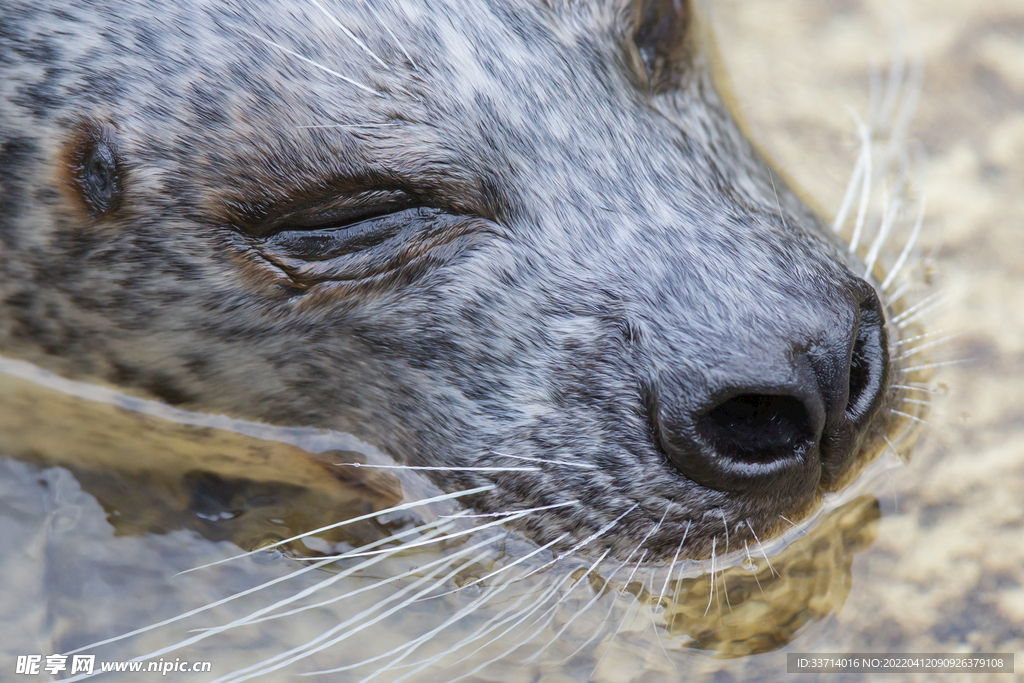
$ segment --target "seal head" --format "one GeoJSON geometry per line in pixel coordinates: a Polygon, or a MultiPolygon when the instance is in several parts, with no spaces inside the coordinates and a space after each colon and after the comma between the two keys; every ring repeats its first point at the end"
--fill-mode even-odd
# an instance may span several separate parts
{"type": "Polygon", "coordinates": [[[12,0],[6,6],[0,52],[0,348],[71,376],[95,377],[155,395],[170,403],[280,423],[354,432],[404,463],[453,469],[431,472],[446,490],[496,484],[471,502],[483,512],[502,512],[569,503],[518,522],[537,540],[627,555],[644,538],[651,558],[672,556],[684,537],[687,556],[706,556],[716,543],[768,536],[784,515],[798,515],[847,476],[877,429],[889,381],[886,316],[872,286],[853,274],[854,258],[770,169],[742,134],[712,86],[703,33],[685,0],[397,2],[187,0],[170,2],[12,0]],[[518,466],[518,472],[465,469],[518,466]]]}

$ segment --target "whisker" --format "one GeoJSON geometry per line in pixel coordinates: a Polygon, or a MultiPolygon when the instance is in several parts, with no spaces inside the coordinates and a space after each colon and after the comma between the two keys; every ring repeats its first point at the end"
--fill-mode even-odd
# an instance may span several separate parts
{"type": "Polygon", "coordinates": [[[893,201],[887,204],[882,219],[878,232],[872,244],[866,257],[866,266],[863,278],[870,278],[879,254],[890,234],[893,226],[901,208],[902,201],[898,195],[893,200],[893,201]]]}
{"type": "Polygon", "coordinates": [[[389,22],[383,21],[372,3],[366,2],[364,4],[374,16],[380,26],[381,25],[398,47],[413,68],[418,71],[419,67],[403,44],[389,26],[389,22]]]}
{"type": "Polygon", "coordinates": [[[729,535],[728,522],[724,511],[719,507],[719,512],[722,519],[725,530],[725,537],[726,543],[725,554],[728,554],[730,545],[729,539],[729,535]]]}
{"type": "MultiPolygon", "coordinates": [[[[188,646],[221,632],[247,623],[250,619],[260,616],[323,588],[357,571],[388,557],[382,556],[372,561],[365,562],[338,575],[334,575],[295,595],[222,626],[206,629],[200,634],[150,653],[136,657],[131,661],[144,661],[188,646]]],[[[227,603],[241,597],[252,594],[284,581],[333,563],[335,559],[327,559],[255,587],[235,594],[158,623],[112,638],[85,646],[65,653],[69,655],[117,641],[164,626],[227,603]]],[[[413,529],[374,542],[368,545],[380,545],[402,535],[407,535],[419,530],[413,529]]],[[[91,677],[91,673],[65,680],[76,681],[91,677]]]]}
{"type": "Polygon", "coordinates": [[[792,526],[801,533],[803,537],[809,537],[809,535],[806,531],[802,529],[795,523],[783,515],[780,514],[778,517],[792,526]]]}
{"type": "Polygon", "coordinates": [[[938,290],[924,299],[892,318],[892,324],[897,324],[903,321],[941,299],[944,295],[944,291],[938,290]]]}
{"type": "MultiPolygon", "coordinates": [[[[631,507],[624,512],[617,518],[611,522],[607,524],[599,530],[583,541],[575,547],[570,552],[563,556],[563,558],[566,557],[580,547],[587,544],[596,538],[605,533],[616,525],[617,525],[619,521],[637,507],[639,506],[639,503],[634,503],[631,507]]],[[[548,624],[555,614],[554,609],[565,600],[564,599],[568,597],[568,593],[567,595],[557,601],[556,602],[549,611],[551,612],[551,616],[548,620],[548,624]]],[[[536,635],[536,631],[534,635],[528,640],[518,644],[506,653],[507,654],[528,642],[536,635]]],[[[540,570],[556,561],[561,558],[557,558],[543,567],[538,568],[527,574],[527,576],[540,570]]],[[[644,540],[645,540],[652,534],[660,527],[660,521],[647,535],[644,540]]],[[[476,669],[469,673],[474,673],[480,669],[476,669]]],[[[607,555],[607,551],[602,557],[602,559],[607,555]]],[[[532,627],[534,625],[532,624],[526,628],[532,627]]],[[[543,624],[541,628],[545,627],[543,624]]],[[[541,617],[543,619],[543,613],[541,617]]],[[[662,519],[664,519],[664,514],[662,519]]],[[[646,555],[646,550],[644,554],[646,555]]],[[[533,623],[536,624],[536,621],[533,623]]],[[[666,513],[667,515],[667,508],[666,513]]]]}
{"type": "MultiPolygon", "coordinates": [[[[866,158],[863,145],[856,161],[849,181],[844,192],[844,196],[832,225],[834,231],[839,233],[845,223],[853,203],[853,199],[862,181],[866,164],[866,158]]],[[[854,118],[859,121],[855,114],[854,118]]]]}
{"type": "MultiPolygon", "coordinates": [[[[764,591],[761,585],[757,576],[757,571],[755,570],[751,572],[759,589],[759,590],[766,601],[768,600],[767,596],[764,591]]],[[[753,568],[757,565],[752,558],[750,554],[749,547],[745,539],[744,544],[747,558],[753,568]]]]}
{"type": "Polygon", "coordinates": [[[692,521],[688,520],[686,528],[671,563],[664,583],[658,599],[658,603],[661,604],[662,602],[677,561],[682,548],[684,544],[691,526],[692,521]]]}
{"type": "Polygon", "coordinates": [[[909,278],[897,289],[887,301],[885,305],[887,309],[890,308],[909,292],[916,285],[921,284],[922,280],[921,278],[909,278]]]}
{"type": "MultiPolygon", "coordinates": [[[[669,664],[675,669],[678,669],[675,663],[669,655],[664,646],[655,618],[655,613],[649,609],[648,612],[651,622],[649,627],[654,633],[654,637],[669,664]]],[[[650,586],[649,591],[651,595],[653,595],[654,589],[654,577],[653,573],[650,577],[650,586]]]]}
{"type": "MultiPolygon", "coordinates": [[[[429,563],[417,566],[403,573],[391,576],[323,601],[277,614],[272,614],[256,619],[247,619],[243,625],[251,625],[286,617],[306,611],[323,607],[375,589],[394,582],[406,577],[415,575],[427,569],[450,561],[450,557],[443,557],[429,563]]],[[[372,565],[389,558],[389,555],[379,555],[333,577],[331,583],[347,577],[372,565]]],[[[295,601],[315,591],[307,590],[275,605],[275,608],[295,601]]],[[[499,536],[494,536],[478,544],[474,548],[496,540],[499,536]]],[[[395,552],[404,550],[404,547],[398,547],[395,552]]],[[[204,631],[217,630],[221,628],[215,629],[204,629],[204,631]]],[[[315,590],[320,590],[322,586],[318,585],[315,590]]]]}
{"type": "Polygon", "coordinates": [[[918,387],[895,383],[890,385],[890,387],[907,391],[915,391],[933,394],[941,394],[940,390],[936,388],[918,387]]]}
{"type": "Polygon", "coordinates": [[[538,548],[495,571],[491,572],[486,575],[464,585],[450,591],[433,596],[427,599],[437,599],[463,590],[488,580],[546,550],[560,542],[570,535],[567,531],[554,540],[538,548]]]}
{"type": "MultiPolygon", "coordinates": [[[[445,568],[439,567],[434,571],[356,615],[337,625],[304,644],[219,678],[210,683],[239,683],[278,670],[334,645],[400,611],[423,595],[435,589],[436,582],[411,598],[403,600],[397,605],[347,631],[340,636],[332,637],[338,632],[356,623],[390,603],[400,600],[407,594],[412,592],[442,572],[445,568]]],[[[440,582],[446,582],[463,570],[480,561],[493,551],[488,550],[468,560],[447,574],[440,582]]],[[[494,541],[496,537],[453,553],[451,557],[453,561],[470,553],[479,547],[494,541]]]]}
{"type": "Polygon", "coordinates": [[[619,516],[577,544],[567,552],[537,568],[530,571],[522,578],[526,578],[551,566],[560,560],[568,558],[578,550],[609,531],[615,526],[627,515],[639,506],[639,503],[635,503],[619,516]]]}
{"type": "Polygon", "coordinates": [[[523,510],[513,510],[500,512],[475,514],[455,515],[443,515],[439,518],[453,518],[457,517],[468,518],[484,518],[501,517],[513,515],[521,513],[531,513],[561,507],[565,507],[570,504],[573,505],[578,505],[580,501],[574,500],[566,502],[536,507],[523,510]]]}
{"type": "MultiPolygon", "coordinates": [[[[603,625],[607,622],[618,602],[618,599],[624,590],[620,590],[615,595],[604,618],[598,622],[598,626],[586,641],[560,663],[564,665],[579,653],[601,633],[603,629],[603,625]]],[[[648,551],[644,550],[633,569],[623,585],[623,588],[627,587],[632,581],[636,573],[642,564],[648,551]]],[[[638,547],[627,557],[622,566],[627,566],[635,553],[640,548],[638,547]]],[[[615,575],[619,572],[617,568],[616,571],[609,579],[605,586],[610,584],[615,575]]]]}
{"type": "MultiPolygon", "coordinates": [[[[584,613],[600,598],[603,593],[603,587],[602,590],[596,591],[594,596],[583,608],[578,611],[563,624],[560,630],[550,639],[546,645],[536,652],[529,658],[522,663],[525,665],[534,661],[553,643],[558,640],[575,620],[584,613]]],[[[582,584],[585,578],[592,574],[608,555],[611,551],[610,547],[595,561],[579,579],[577,583],[582,584]]],[[[614,571],[612,577],[617,573],[621,566],[614,571]]]]}
{"type": "Polygon", "coordinates": [[[251,551],[202,565],[180,572],[176,576],[237,560],[270,550],[295,541],[327,531],[394,512],[402,511],[442,501],[451,500],[494,490],[497,485],[487,485],[453,493],[439,495],[434,497],[400,504],[383,510],[359,516],[303,533],[263,547],[257,550],[251,551]]]}
{"type": "MultiPolygon", "coordinates": [[[[949,302],[949,297],[944,295],[924,307],[921,307],[912,315],[899,322],[896,326],[901,330],[906,328],[924,316],[933,313],[935,309],[949,302]]],[[[921,306],[919,304],[915,307],[921,306]]]]}
{"type": "Polygon", "coordinates": [[[704,613],[705,617],[708,613],[715,593],[714,589],[715,585],[714,578],[715,574],[716,552],[716,548],[717,536],[713,537],[713,543],[711,557],[711,579],[709,601],[706,609],[704,613]]]}
{"type": "Polygon", "coordinates": [[[345,33],[345,35],[358,45],[358,46],[385,69],[390,70],[386,63],[381,60],[369,47],[345,26],[332,14],[316,0],[309,0],[309,2],[322,12],[329,20],[345,33]]]}
{"type": "Polygon", "coordinates": [[[581,463],[569,461],[548,459],[542,458],[518,455],[514,455],[502,452],[494,451],[490,451],[496,455],[504,457],[522,460],[547,464],[553,464],[562,465],[584,469],[598,469],[597,465],[586,463],[581,463]]]}
{"type": "Polygon", "coordinates": [[[773,576],[777,576],[778,575],[775,571],[765,551],[762,543],[761,543],[748,519],[745,521],[750,531],[758,545],[759,549],[764,557],[768,565],[773,576]]]}
{"type": "MultiPolygon", "coordinates": [[[[474,534],[484,529],[507,523],[523,517],[532,513],[529,511],[515,513],[508,517],[436,538],[407,544],[402,546],[402,550],[406,550],[433,544],[464,536],[470,534],[474,534]]],[[[341,559],[376,555],[385,552],[389,552],[386,549],[381,551],[357,552],[351,551],[342,555],[336,556],[332,559],[341,559]]],[[[557,505],[560,506],[570,505],[575,503],[565,503],[557,505]]]]}
{"type": "Polygon", "coordinates": [[[471,471],[492,472],[503,471],[536,472],[541,468],[533,467],[468,466],[418,466],[396,465],[385,465],[367,464],[354,462],[350,463],[343,462],[333,463],[336,466],[347,466],[357,468],[364,468],[398,470],[429,471],[471,471]]]}
{"type": "MultiPolygon", "coordinates": [[[[570,572],[550,589],[542,594],[541,598],[534,602],[525,613],[514,615],[510,619],[520,618],[504,631],[487,642],[472,652],[445,668],[450,668],[472,657],[493,643],[499,640],[529,618],[535,612],[541,608],[572,576],[570,572]]],[[[503,652],[496,657],[482,663],[472,670],[456,678],[451,679],[449,683],[453,683],[476,673],[490,665],[490,664],[503,658],[526,643],[517,643],[511,648],[503,652]]]]}
{"type": "Polygon", "coordinates": [[[933,424],[917,416],[891,408],[890,409],[890,413],[902,416],[931,428],[943,435],[948,437],[948,434],[933,424]]]}
{"type": "Polygon", "coordinates": [[[907,403],[926,406],[929,407],[936,407],[936,404],[933,402],[919,399],[905,398],[905,397],[901,399],[901,403],[907,403]]]}
{"type": "Polygon", "coordinates": [[[872,179],[872,149],[871,134],[867,126],[862,122],[858,120],[858,131],[861,137],[865,158],[865,177],[862,187],[862,193],[856,217],[854,229],[848,248],[849,253],[856,253],[856,252],[863,229],[870,200],[872,179]]]}
{"type": "MultiPolygon", "coordinates": [[[[317,675],[340,672],[357,668],[402,652],[386,666],[375,671],[363,679],[358,683],[367,683],[377,676],[390,670],[395,670],[400,662],[414,652],[423,644],[427,642],[434,636],[452,624],[456,623],[468,614],[472,614],[481,605],[509,587],[510,583],[494,586],[450,617],[440,625],[411,641],[398,646],[387,652],[357,663],[331,669],[305,673],[300,675],[317,675]]],[[[411,666],[416,666],[421,662],[414,662],[411,666]]],[[[408,674],[402,677],[407,678],[408,674]]]]}
{"type": "MultiPolygon", "coordinates": [[[[442,653],[431,657],[417,664],[417,668],[392,683],[396,683],[420,671],[433,663],[483,637],[513,620],[520,618],[507,629],[482,645],[477,649],[445,667],[449,669],[471,658],[491,644],[499,640],[525,620],[551,598],[567,580],[571,578],[571,574],[566,574],[562,579],[541,593],[540,597],[524,610],[515,612],[521,602],[531,595],[526,592],[511,606],[493,617],[469,636],[465,637],[442,653]],[[505,616],[512,612],[511,616],[505,616]]],[[[519,581],[524,577],[520,575],[502,585],[507,586],[519,581]]]]}
{"type": "Polygon", "coordinates": [[[952,365],[957,365],[969,362],[974,359],[958,359],[956,360],[944,361],[931,363],[903,368],[899,369],[902,374],[907,374],[923,370],[930,369],[952,365]]]}
{"type": "Polygon", "coordinates": [[[896,341],[891,344],[892,346],[897,347],[906,345],[944,333],[946,330],[934,330],[896,341]]]}
{"type": "MultiPolygon", "coordinates": [[[[885,292],[894,282],[898,274],[904,266],[919,236],[921,228],[923,223],[927,201],[926,195],[922,194],[919,204],[918,214],[908,240],[896,262],[879,288],[885,292]]],[[[895,300],[890,300],[889,304],[893,303],[895,300]]]]}
{"type": "Polygon", "coordinates": [[[348,83],[353,86],[371,94],[383,97],[383,94],[361,83],[338,72],[277,43],[244,29],[238,29],[265,44],[275,48],[320,70],[348,83]]]}

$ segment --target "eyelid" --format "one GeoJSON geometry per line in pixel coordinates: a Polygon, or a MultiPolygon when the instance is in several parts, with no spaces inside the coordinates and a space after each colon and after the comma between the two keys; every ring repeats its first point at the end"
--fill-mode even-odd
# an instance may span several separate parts
{"type": "Polygon", "coordinates": [[[266,239],[282,232],[342,229],[368,220],[418,206],[423,204],[404,191],[386,189],[341,195],[322,200],[297,201],[285,208],[272,208],[262,212],[259,220],[246,221],[242,231],[252,237],[266,239]]]}

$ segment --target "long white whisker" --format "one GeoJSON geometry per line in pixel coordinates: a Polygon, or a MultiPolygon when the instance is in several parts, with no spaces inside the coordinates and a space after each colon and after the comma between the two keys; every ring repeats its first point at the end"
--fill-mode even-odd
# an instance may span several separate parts
{"type": "Polygon", "coordinates": [[[878,232],[872,244],[866,257],[866,266],[864,274],[864,278],[870,278],[879,254],[889,236],[896,219],[901,209],[902,202],[899,196],[896,196],[893,201],[886,206],[878,232]]]}
{"type": "Polygon", "coordinates": [[[858,130],[864,146],[865,162],[865,170],[861,198],[858,208],[854,229],[848,248],[849,253],[856,253],[865,222],[871,193],[872,177],[872,148],[871,133],[866,125],[862,122],[858,122],[858,130]]]}
{"type": "Polygon", "coordinates": [[[684,544],[691,526],[692,521],[688,520],[686,528],[674,556],[667,573],[666,578],[658,598],[658,603],[661,604],[663,600],[675,566],[682,548],[684,544]]]}
{"type": "Polygon", "coordinates": [[[319,9],[327,18],[341,30],[366,53],[384,68],[390,70],[386,63],[381,60],[369,47],[345,26],[332,14],[316,0],[309,0],[309,2],[319,9]]]}
{"type": "Polygon", "coordinates": [[[927,349],[949,342],[962,336],[962,333],[956,333],[915,347],[898,356],[893,359],[895,361],[900,361],[913,356],[927,349]]]}
{"type": "MultiPolygon", "coordinates": [[[[509,621],[515,620],[508,628],[473,651],[445,668],[450,668],[472,657],[516,628],[538,610],[568,581],[572,578],[572,574],[568,573],[559,581],[546,591],[533,603],[525,610],[494,626],[493,629],[497,629],[509,621]]],[[[475,673],[497,660],[501,659],[522,645],[518,644],[498,656],[480,665],[471,671],[456,679],[452,679],[452,683],[475,673]]]]}
{"type": "Polygon", "coordinates": [[[706,609],[704,613],[704,617],[708,614],[714,595],[714,588],[715,584],[714,580],[716,561],[716,548],[717,536],[713,537],[713,543],[711,557],[711,587],[709,595],[709,601],[706,609]]]}
{"type": "MultiPolygon", "coordinates": [[[[508,517],[436,538],[410,543],[402,546],[402,550],[406,550],[433,544],[476,533],[484,529],[507,523],[531,514],[531,511],[522,511],[514,514],[508,517]]],[[[339,559],[370,556],[390,551],[386,550],[372,551],[365,552],[361,551],[351,551],[343,555],[335,556],[334,559],[339,559]]],[[[564,503],[558,505],[563,506],[575,503],[564,503]]]]}
{"type": "MultiPolygon", "coordinates": [[[[330,585],[338,580],[388,557],[382,556],[372,561],[366,562],[330,577],[295,595],[222,626],[206,629],[200,634],[148,654],[137,657],[131,661],[144,661],[183,648],[229,629],[246,624],[251,620],[330,585]]],[[[336,562],[333,557],[321,561],[255,587],[235,594],[158,623],[112,638],[85,646],[66,653],[70,655],[117,641],[164,626],[227,603],[241,597],[255,593],[297,576],[336,562]]],[[[423,527],[418,527],[369,543],[368,547],[384,544],[402,536],[420,531],[423,527]]],[[[84,674],[65,680],[72,681],[82,680],[97,674],[84,674]]],[[[429,526],[437,525],[439,529],[453,524],[434,523],[429,526]]],[[[402,548],[396,548],[393,552],[398,552],[402,548]]]]}
{"type": "MultiPolygon", "coordinates": [[[[523,612],[517,612],[511,617],[505,618],[508,614],[517,610],[522,603],[530,597],[529,593],[524,592],[511,606],[500,612],[482,625],[473,632],[442,652],[415,663],[404,666],[416,667],[391,683],[398,683],[413,676],[429,666],[475,641],[523,612]]],[[[506,582],[493,587],[487,595],[488,599],[501,592],[517,582],[520,577],[516,576],[506,582]]],[[[394,669],[400,660],[396,660],[385,669],[394,669]]],[[[413,642],[418,648],[420,638],[413,642]]],[[[395,650],[404,649],[409,645],[404,645],[395,650]]],[[[403,658],[410,653],[402,654],[403,658]]]]}
{"type": "Polygon", "coordinates": [[[540,471],[539,467],[512,467],[490,466],[419,466],[397,465],[385,465],[367,464],[354,462],[350,463],[342,462],[334,463],[335,466],[345,466],[357,468],[385,469],[390,470],[435,471],[473,471],[490,472],[509,471],[532,472],[540,471]]]}
{"type": "Polygon", "coordinates": [[[619,523],[619,521],[639,506],[639,503],[634,503],[631,507],[621,514],[621,515],[575,545],[569,551],[537,568],[536,568],[525,574],[522,578],[526,578],[544,570],[559,561],[567,558],[571,556],[578,550],[584,547],[606,533],[619,523]]]}
{"type": "Polygon", "coordinates": [[[893,318],[892,322],[897,325],[939,301],[945,296],[944,290],[939,290],[905,310],[893,318]]]}
{"type": "MultiPolygon", "coordinates": [[[[598,622],[598,626],[586,641],[560,663],[564,665],[580,652],[600,634],[604,624],[609,619],[614,608],[618,602],[619,595],[624,591],[619,591],[614,597],[604,618],[598,622]]],[[[628,587],[636,573],[642,564],[648,551],[644,550],[623,586],[628,587]]],[[[626,559],[622,566],[627,566],[635,553],[639,550],[639,545],[626,559]]],[[[606,586],[610,584],[615,574],[613,574],[606,583],[606,586]]]]}
{"type": "Polygon", "coordinates": [[[936,362],[903,368],[900,369],[900,373],[904,374],[908,374],[922,370],[931,369],[953,365],[957,365],[969,362],[973,359],[958,359],[956,360],[936,362]]]}
{"type": "Polygon", "coordinates": [[[574,500],[561,503],[553,504],[520,510],[512,510],[499,512],[475,514],[457,515],[442,515],[441,518],[451,518],[459,516],[465,518],[488,518],[505,517],[522,513],[530,513],[568,506],[569,505],[578,505],[579,501],[574,500]]]}
{"type": "Polygon", "coordinates": [[[894,409],[890,408],[890,412],[920,423],[935,430],[941,434],[948,437],[948,434],[933,424],[917,416],[894,409]]]}
{"type": "Polygon", "coordinates": [[[575,467],[581,469],[598,469],[597,465],[562,460],[558,460],[510,454],[496,451],[490,451],[498,456],[539,463],[563,465],[571,467],[575,467]]]}
{"type": "Polygon", "coordinates": [[[557,538],[510,563],[486,575],[455,589],[433,596],[427,599],[437,599],[461,591],[488,580],[506,571],[555,545],[570,535],[567,531],[557,538]]]}
{"type": "MultiPolygon", "coordinates": [[[[426,564],[420,565],[403,573],[391,576],[320,602],[304,606],[285,612],[264,616],[258,619],[248,619],[242,624],[247,626],[290,616],[313,609],[317,609],[381,587],[406,577],[418,574],[425,570],[440,564],[448,563],[452,560],[446,556],[426,564]]],[[[390,555],[378,555],[331,578],[328,583],[333,583],[375,564],[391,557],[390,555]]],[[[289,604],[315,591],[308,589],[276,604],[274,608],[289,604]]],[[[396,553],[404,551],[405,547],[399,547],[394,549],[396,553]]],[[[204,629],[204,631],[218,630],[224,630],[219,627],[215,629],[204,629]]],[[[494,541],[499,537],[492,537],[487,541],[494,541]]],[[[314,588],[318,591],[323,587],[319,585],[314,588]]],[[[261,612],[267,613],[268,609],[261,612]]]]}
{"type": "Polygon", "coordinates": [[[748,519],[745,520],[750,531],[758,545],[759,549],[764,557],[770,569],[773,576],[777,575],[765,551],[762,543],[761,543],[748,519]]]}
{"type": "MultiPolygon", "coordinates": [[[[675,663],[669,655],[662,641],[655,618],[655,613],[649,609],[648,612],[650,619],[650,628],[654,633],[654,637],[669,664],[675,669],[678,669],[675,663]]],[[[651,595],[653,595],[654,589],[654,577],[653,573],[650,577],[650,586],[649,591],[651,595]]]]}
{"type": "MultiPolygon", "coordinates": [[[[553,642],[557,641],[575,620],[577,618],[584,613],[600,598],[603,593],[603,587],[602,590],[596,591],[594,596],[585,606],[566,621],[561,628],[546,644],[523,663],[524,665],[535,661],[553,642]]],[[[583,580],[595,571],[600,564],[608,555],[611,551],[610,547],[587,569],[586,573],[581,576],[578,583],[582,584],[583,580]]],[[[612,574],[613,578],[621,567],[621,564],[612,574]]]]}
{"type": "MultiPolygon", "coordinates": [[[[894,265],[879,288],[883,291],[887,291],[894,281],[906,262],[918,239],[923,222],[927,203],[927,198],[925,194],[922,194],[919,204],[918,214],[913,228],[907,242],[894,265]]],[[[894,300],[890,300],[890,305],[893,301],[894,300]]]]}
{"type": "MultiPolygon", "coordinates": [[[[862,144],[861,149],[845,191],[842,202],[833,222],[833,231],[840,232],[847,219],[850,209],[852,208],[853,200],[864,176],[865,167],[867,166],[867,158],[862,144]]],[[[853,118],[857,119],[855,113],[853,118]]]]}
{"type": "Polygon", "coordinates": [[[418,71],[419,67],[415,61],[397,36],[386,22],[381,19],[380,15],[370,2],[366,2],[365,5],[392,39],[398,46],[400,50],[414,69],[418,71]]]}
{"type": "Polygon", "coordinates": [[[912,289],[923,281],[923,278],[908,278],[891,296],[886,302],[886,308],[890,308],[912,289]]]}
{"type": "Polygon", "coordinates": [[[892,346],[897,347],[909,344],[936,336],[945,332],[945,330],[934,330],[903,339],[898,340],[892,343],[892,346]]]}
{"type": "Polygon", "coordinates": [[[440,495],[430,498],[401,504],[379,511],[359,516],[303,533],[263,547],[259,549],[195,567],[178,573],[184,574],[251,556],[311,536],[330,530],[377,517],[394,512],[402,511],[434,503],[487,492],[495,489],[497,485],[487,485],[458,492],[440,495]]]}
{"type": "MultiPolygon", "coordinates": [[[[756,563],[753,560],[750,554],[749,547],[746,540],[744,540],[744,544],[747,558],[750,563],[752,567],[756,567],[756,563]]],[[[764,592],[763,588],[760,583],[755,569],[752,574],[757,584],[762,595],[767,602],[767,596],[764,592]]]]}
{"type": "Polygon", "coordinates": [[[901,403],[906,403],[925,406],[930,407],[936,407],[936,404],[933,402],[924,400],[908,398],[904,397],[905,398],[900,399],[901,403]]]}
{"type": "Polygon", "coordinates": [[[911,386],[903,384],[894,384],[896,383],[890,385],[890,387],[907,391],[914,391],[932,394],[937,394],[941,393],[939,389],[935,388],[919,387],[911,386]]]}
{"type": "Polygon", "coordinates": [[[298,53],[270,40],[244,29],[238,29],[256,39],[312,66],[346,82],[353,86],[371,94],[383,97],[383,94],[361,83],[298,53]]]}
{"type": "MultiPolygon", "coordinates": [[[[334,645],[341,641],[405,608],[419,597],[435,589],[436,581],[411,598],[403,600],[397,605],[368,620],[346,631],[341,636],[333,637],[338,632],[347,629],[390,603],[400,600],[406,595],[414,591],[424,584],[431,581],[444,570],[444,566],[439,568],[364,611],[335,626],[306,643],[215,680],[210,683],[239,683],[278,670],[334,645]]],[[[489,550],[475,556],[448,573],[439,582],[446,582],[459,573],[489,555],[493,551],[489,550]]],[[[493,542],[496,538],[490,538],[485,541],[452,553],[451,560],[459,559],[482,546],[493,542]]]]}
{"type": "MultiPolygon", "coordinates": [[[[387,652],[351,665],[308,673],[301,675],[316,675],[339,672],[349,670],[401,653],[398,657],[394,658],[387,666],[377,670],[363,679],[358,683],[366,683],[381,674],[387,671],[396,669],[399,663],[414,652],[423,644],[452,624],[456,623],[468,614],[472,614],[481,605],[509,587],[510,583],[506,583],[491,587],[480,596],[472,601],[446,620],[440,625],[411,641],[398,646],[387,652]]],[[[418,662],[411,665],[416,666],[418,662]]]]}

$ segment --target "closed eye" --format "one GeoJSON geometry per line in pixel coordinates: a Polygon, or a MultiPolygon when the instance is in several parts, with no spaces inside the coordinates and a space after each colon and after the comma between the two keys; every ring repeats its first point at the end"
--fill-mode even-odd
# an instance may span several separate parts
{"type": "Polygon", "coordinates": [[[347,222],[338,219],[327,221],[319,228],[315,223],[308,227],[287,223],[264,241],[263,246],[266,251],[308,261],[323,261],[373,248],[395,237],[411,225],[424,222],[438,211],[419,207],[388,211],[386,207],[375,207],[376,211],[363,213],[353,221],[350,217],[347,222]]]}

